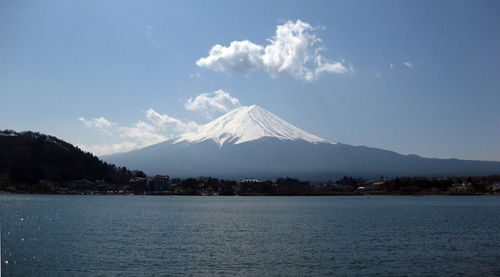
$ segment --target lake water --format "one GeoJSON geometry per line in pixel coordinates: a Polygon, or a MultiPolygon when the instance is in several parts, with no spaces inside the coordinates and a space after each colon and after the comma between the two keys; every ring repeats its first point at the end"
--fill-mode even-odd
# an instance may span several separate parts
{"type": "Polygon", "coordinates": [[[190,197],[31,195],[0,195],[2,276],[163,276],[167,275],[288,276],[376,275],[381,276],[500,276],[500,198],[483,196],[451,197],[428,196],[424,197],[381,196],[373,197],[190,197]]]}

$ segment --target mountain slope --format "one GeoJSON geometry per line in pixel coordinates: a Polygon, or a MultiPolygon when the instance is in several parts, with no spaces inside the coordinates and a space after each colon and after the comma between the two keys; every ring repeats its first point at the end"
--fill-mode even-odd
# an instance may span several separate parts
{"type": "Polygon", "coordinates": [[[302,140],[294,141],[283,141],[273,138],[265,138],[239,144],[229,144],[219,147],[214,141],[206,141],[194,144],[186,143],[176,143],[172,140],[138,150],[106,157],[106,160],[130,167],[143,169],[147,174],[169,174],[177,177],[210,176],[222,178],[241,178],[246,177],[273,178],[285,176],[290,176],[315,180],[323,180],[339,178],[345,175],[363,177],[378,177],[382,175],[387,177],[402,176],[465,176],[498,174],[500,170],[500,162],[464,161],[453,159],[432,159],[424,158],[414,155],[401,155],[397,153],[380,149],[342,144],[319,143],[313,144],[302,140]]]}
{"type": "Polygon", "coordinates": [[[313,143],[334,143],[306,132],[281,119],[275,115],[255,105],[250,106],[242,106],[202,126],[195,132],[183,133],[174,143],[183,142],[200,142],[208,140],[212,140],[220,146],[227,142],[229,143],[238,144],[266,137],[273,137],[282,140],[296,140],[301,139],[313,143]]]}
{"type": "Polygon", "coordinates": [[[54,137],[33,132],[23,132],[19,133],[12,131],[6,130],[0,132],[0,175],[6,176],[7,181],[16,183],[31,184],[43,179],[49,179],[53,181],[65,181],[78,179],[99,180],[105,180],[110,183],[126,183],[134,174],[125,168],[117,168],[113,165],[103,162],[91,154],[83,151],[72,145],[54,137]]]}
{"type": "Polygon", "coordinates": [[[150,174],[167,174],[178,177],[209,176],[225,178],[240,178],[245,177],[274,178],[282,176],[290,176],[318,180],[323,180],[340,177],[347,175],[363,177],[396,176],[445,176],[468,175],[487,175],[500,173],[500,162],[467,161],[423,158],[415,155],[403,155],[390,151],[374,148],[336,143],[305,132],[265,110],[256,106],[249,106],[236,109],[202,126],[195,132],[183,134],[177,138],[134,151],[103,157],[107,161],[133,168],[139,168],[150,174]]]}

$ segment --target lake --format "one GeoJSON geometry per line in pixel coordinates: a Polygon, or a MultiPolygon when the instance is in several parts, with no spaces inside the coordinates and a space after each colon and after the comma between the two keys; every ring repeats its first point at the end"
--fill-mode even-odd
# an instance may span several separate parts
{"type": "Polygon", "coordinates": [[[163,276],[167,275],[258,276],[329,276],[333,275],[390,276],[500,276],[500,198],[485,196],[436,196],[414,197],[410,196],[344,197],[284,197],[106,196],[48,195],[9,195],[0,195],[1,249],[2,276],[163,276]]]}

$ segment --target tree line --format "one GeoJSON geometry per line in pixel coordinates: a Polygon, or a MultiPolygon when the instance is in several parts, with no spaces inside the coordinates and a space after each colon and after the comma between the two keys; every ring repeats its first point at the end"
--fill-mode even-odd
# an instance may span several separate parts
{"type": "Polygon", "coordinates": [[[97,157],[55,137],[33,132],[17,132],[10,130],[0,131],[0,191],[14,190],[21,192],[66,193],[97,192],[149,194],[204,195],[349,195],[372,194],[479,194],[500,192],[500,176],[431,178],[423,177],[396,177],[388,180],[382,176],[376,180],[369,180],[347,176],[339,179],[325,182],[311,182],[289,177],[283,177],[272,180],[245,179],[240,182],[209,177],[175,179],[161,178],[159,182],[153,178],[149,178],[141,171],[134,171],[101,161],[97,157]]]}
{"type": "Polygon", "coordinates": [[[97,157],[55,137],[42,134],[35,132],[17,132],[10,130],[0,131],[0,185],[13,185],[30,187],[35,185],[41,180],[51,180],[57,182],[61,182],[80,179],[97,180],[103,180],[109,183],[126,183],[132,178],[144,173],[141,172],[134,172],[124,167],[120,167],[101,161],[97,157]]]}

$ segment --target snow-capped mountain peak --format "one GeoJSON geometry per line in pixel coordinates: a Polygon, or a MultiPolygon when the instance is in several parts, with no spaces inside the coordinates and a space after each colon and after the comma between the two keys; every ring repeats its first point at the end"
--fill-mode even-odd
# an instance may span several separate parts
{"type": "Polygon", "coordinates": [[[174,143],[183,142],[199,142],[207,140],[214,140],[220,147],[225,143],[238,144],[266,137],[277,138],[281,140],[304,140],[315,144],[320,143],[327,143],[336,144],[336,143],[311,134],[300,129],[285,121],[268,111],[255,105],[250,106],[241,106],[204,125],[200,126],[195,132],[190,132],[182,134],[174,143]]]}

